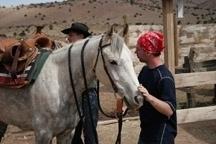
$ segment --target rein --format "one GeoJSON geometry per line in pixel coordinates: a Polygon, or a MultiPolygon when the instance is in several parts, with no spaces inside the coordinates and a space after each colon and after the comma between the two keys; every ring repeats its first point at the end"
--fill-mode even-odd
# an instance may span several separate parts
{"type": "Polygon", "coordinates": [[[83,118],[83,115],[81,114],[81,110],[80,110],[78,101],[76,92],[74,83],[72,71],[71,62],[71,50],[73,46],[72,44],[69,48],[68,52],[68,56],[69,70],[70,81],[74,96],[76,105],[78,112],[80,118],[83,118]]]}
{"type": "MultiPolygon", "coordinates": [[[[89,92],[88,91],[88,87],[87,83],[86,74],[84,62],[84,51],[86,46],[89,41],[89,40],[90,39],[86,40],[82,48],[81,53],[81,61],[82,71],[84,82],[85,87],[85,91],[89,92]]],[[[90,103],[89,97],[87,97],[88,105],[90,116],[92,128],[95,127],[94,125],[92,113],[90,103]]],[[[96,144],[98,144],[98,138],[97,133],[95,129],[93,129],[94,137],[95,135],[95,140],[96,144]]]]}

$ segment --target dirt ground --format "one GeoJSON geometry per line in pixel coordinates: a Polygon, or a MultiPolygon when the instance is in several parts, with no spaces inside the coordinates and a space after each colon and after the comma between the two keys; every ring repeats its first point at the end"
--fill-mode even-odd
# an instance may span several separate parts
{"type": "MultiPolygon", "coordinates": [[[[176,144],[216,144],[216,119],[211,121],[207,121],[192,123],[182,124],[178,125],[178,134],[176,140],[176,144]]],[[[2,143],[5,144],[34,144],[34,137],[32,132],[24,132],[17,128],[18,127],[10,126],[9,127],[5,136],[2,143]]],[[[101,122],[109,119],[103,116],[104,115],[99,114],[100,121],[98,125],[98,129],[99,141],[100,144],[111,144],[115,143],[115,141],[117,134],[117,123],[104,124],[104,122],[101,122]]],[[[139,120],[128,120],[123,123],[122,138],[122,144],[136,144],[138,139],[139,133],[139,120]]],[[[108,89],[102,88],[102,92],[100,98],[102,102],[101,104],[105,112],[110,112],[114,111],[115,107],[115,99],[113,95],[108,89]]],[[[196,99],[199,104],[202,100],[205,104],[212,100],[212,86],[208,86],[204,88],[199,88],[196,98],[196,99]]],[[[177,95],[178,103],[185,105],[187,105],[186,100],[186,96],[184,92],[178,90],[177,95]]],[[[128,117],[136,116],[139,114],[136,112],[129,112],[128,117]]]]}
{"type": "MultiPolygon", "coordinates": [[[[176,144],[216,144],[216,120],[212,121],[208,121],[192,123],[178,125],[178,134],[176,140],[176,144]]],[[[10,126],[4,139],[3,140],[3,144],[34,144],[34,137],[32,132],[23,132],[19,129],[15,127],[11,126],[10,126]]],[[[123,125],[122,136],[122,144],[136,144],[138,139],[139,131],[139,121],[137,120],[133,120],[129,121],[125,121],[123,125]]],[[[102,124],[99,124],[98,127],[99,143],[102,144],[114,144],[115,142],[116,137],[117,133],[117,124],[115,123],[113,124],[106,125],[102,124]]]]}
{"type": "MultiPolygon", "coordinates": [[[[180,125],[178,125],[178,134],[176,140],[176,144],[216,144],[216,120],[212,121],[209,121],[192,123],[188,124],[180,125]]],[[[122,144],[136,144],[138,139],[139,133],[139,121],[135,120],[136,121],[128,121],[124,122],[123,126],[122,137],[122,144]]],[[[111,125],[99,125],[99,130],[98,128],[99,134],[99,138],[102,144],[113,144],[115,141],[117,133],[117,124],[113,124],[111,125]]]]}

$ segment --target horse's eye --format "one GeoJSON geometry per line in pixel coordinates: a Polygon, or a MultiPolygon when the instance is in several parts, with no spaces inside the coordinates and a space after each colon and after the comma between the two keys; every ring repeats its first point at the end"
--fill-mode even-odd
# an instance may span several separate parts
{"type": "Polygon", "coordinates": [[[113,65],[118,65],[118,63],[114,60],[113,60],[109,63],[113,65]]]}

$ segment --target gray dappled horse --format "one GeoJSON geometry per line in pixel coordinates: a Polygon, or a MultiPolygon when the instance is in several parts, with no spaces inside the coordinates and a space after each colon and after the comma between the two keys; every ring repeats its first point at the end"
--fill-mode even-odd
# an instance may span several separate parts
{"type": "Polygon", "coordinates": [[[112,80],[118,89],[118,92],[120,96],[124,97],[127,102],[129,108],[136,108],[140,105],[142,105],[142,99],[140,95],[138,95],[137,87],[139,84],[133,66],[131,58],[131,53],[121,37],[117,34],[110,32],[103,35],[91,37],[74,43],[71,52],[71,62],[68,61],[68,54],[70,45],[52,52],[45,63],[41,72],[34,84],[21,89],[16,89],[0,88],[0,121],[17,126],[24,130],[34,130],[36,138],[35,143],[38,144],[49,144],[52,142],[52,138],[56,136],[58,144],[70,144],[72,137],[71,133],[79,121],[79,117],[74,98],[69,76],[69,64],[71,64],[73,77],[79,104],[81,100],[81,94],[85,89],[82,73],[81,62],[81,50],[84,43],[89,38],[89,40],[84,52],[84,63],[86,72],[87,82],[88,83],[93,80],[97,79],[106,85],[110,85],[110,81],[104,69],[104,65],[101,54],[103,53],[105,65],[112,80]],[[102,49],[99,48],[100,40],[102,46],[107,45],[102,49]],[[103,51],[98,54],[98,49],[103,51]],[[95,65],[95,73],[93,70],[95,65]],[[140,99],[136,99],[136,97],[140,97],[140,99]]]}

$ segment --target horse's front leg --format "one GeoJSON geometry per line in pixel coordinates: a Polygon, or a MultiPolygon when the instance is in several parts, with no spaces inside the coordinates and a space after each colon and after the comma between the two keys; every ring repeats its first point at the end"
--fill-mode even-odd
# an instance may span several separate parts
{"type": "Polygon", "coordinates": [[[71,144],[74,133],[74,131],[70,130],[66,130],[68,131],[65,131],[62,133],[58,135],[57,136],[57,144],[71,144]]]}
{"type": "Polygon", "coordinates": [[[39,129],[41,130],[36,130],[35,133],[35,138],[36,144],[52,144],[52,138],[53,138],[52,134],[49,130],[43,129],[39,129]]]}

